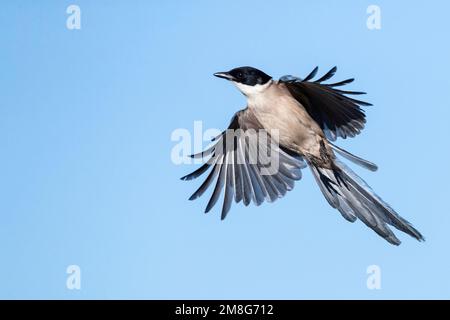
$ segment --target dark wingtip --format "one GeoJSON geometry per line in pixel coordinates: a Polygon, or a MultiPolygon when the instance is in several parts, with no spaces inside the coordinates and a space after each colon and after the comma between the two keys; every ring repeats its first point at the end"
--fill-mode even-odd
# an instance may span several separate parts
{"type": "Polygon", "coordinates": [[[303,82],[309,81],[310,80],[315,77],[315,76],[317,73],[319,68],[318,67],[317,65],[303,80],[303,82]]]}
{"type": "Polygon", "coordinates": [[[190,175],[192,174],[187,174],[189,175],[186,175],[180,178],[180,180],[185,181],[189,181],[193,179],[194,178],[190,175]]]}

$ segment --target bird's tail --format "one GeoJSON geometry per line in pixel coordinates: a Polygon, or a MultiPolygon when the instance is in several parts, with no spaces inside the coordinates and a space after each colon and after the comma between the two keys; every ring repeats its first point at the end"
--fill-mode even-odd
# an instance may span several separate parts
{"type": "Polygon", "coordinates": [[[420,241],[424,241],[424,237],[406,220],[399,215],[385,202],[358,176],[348,167],[337,159],[334,159],[334,169],[328,169],[319,167],[310,162],[308,162],[315,178],[324,196],[332,207],[338,209],[344,218],[352,223],[358,218],[382,237],[392,244],[398,245],[402,242],[397,238],[388,225],[392,226],[406,233],[420,241]]]}

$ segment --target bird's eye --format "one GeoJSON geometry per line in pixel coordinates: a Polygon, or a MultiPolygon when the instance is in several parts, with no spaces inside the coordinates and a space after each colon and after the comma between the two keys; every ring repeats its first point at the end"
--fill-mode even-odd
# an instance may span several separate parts
{"type": "Polygon", "coordinates": [[[238,74],[238,78],[242,78],[243,76],[242,72],[239,72],[238,74]]]}

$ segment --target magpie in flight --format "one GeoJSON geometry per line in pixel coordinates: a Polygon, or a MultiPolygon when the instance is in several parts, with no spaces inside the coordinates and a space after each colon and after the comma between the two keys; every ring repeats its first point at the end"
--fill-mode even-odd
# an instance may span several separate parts
{"type": "Polygon", "coordinates": [[[247,107],[235,113],[227,130],[213,140],[213,145],[202,152],[191,156],[193,158],[202,158],[207,160],[201,167],[180,179],[190,180],[198,177],[211,169],[205,180],[190,198],[192,200],[199,198],[215,181],[215,185],[205,211],[209,212],[217,202],[222,191],[224,192],[221,219],[225,218],[231,207],[233,200],[237,203],[242,201],[246,207],[251,201],[258,206],[265,201],[272,202],[282,197],[294,187],[294,182],[301,179],[301,169],[309,166],[321,191],[330,205],[338,210],[346,220],[353,222],[359,219],[391,244],[397,245],[401,243],[389,226],[395,227],[420,241],[424,241],[423,236],[406,220],[399,215],[385,202],[359,177],[347,166],[337,158],[337,154],[371,171],[377,171],[376,165],[344,150],[332,143],[338,138],[354,137],[363,129],[366,121],[363,107],[372,105],[348,96],[366,93],[338,89],[354,80],[350,79],[333,83],[323,83],[333,77],[337,69],[333,68],[317,80],[313,80],[318,72],[317,67],[303,79],[292,76],[283,76],[277,81],[265,73],[252,67],[239,67],[227,72],[219,72],[214,75],[232,82],[247,98],[247,107]],[[276,170],[269,166],[272,162],[276,162],[276,170]],[[257,134],[263,132],[267,135],[257,134]]]}

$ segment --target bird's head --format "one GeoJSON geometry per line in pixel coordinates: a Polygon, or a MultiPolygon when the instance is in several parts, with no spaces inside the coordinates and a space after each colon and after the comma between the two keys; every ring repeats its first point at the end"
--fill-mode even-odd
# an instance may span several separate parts
{"type": "Polygon", "coordinates": [[[228,80],[234,83],[236,86],[244,95],[249,96],[260,92],[263,90],[271,83],[272,77],[261,71],[255,68],[251,67],[239,67],[226,72],[218,72],[214,74],[214,76],[228,80]]]}

